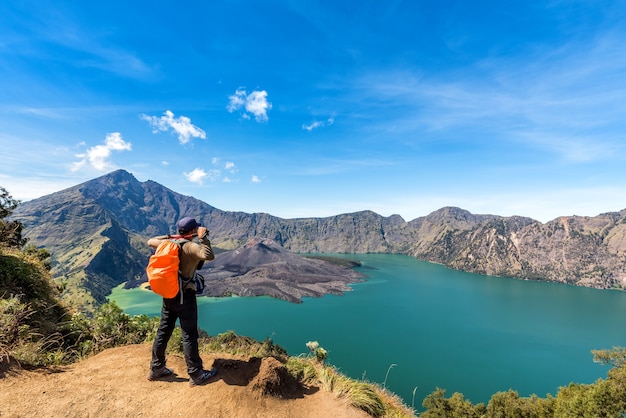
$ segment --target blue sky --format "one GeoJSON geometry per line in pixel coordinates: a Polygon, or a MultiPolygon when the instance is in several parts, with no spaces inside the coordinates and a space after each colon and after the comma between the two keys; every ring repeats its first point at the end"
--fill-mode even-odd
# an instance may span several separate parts
{"type": "Polygon", "coordinates": [[[590,216],[626,208],[626,5],[623,1],[347,1],[270,0],[109,2],[6,0],[0,3],[0,185],[22,202],[67,188],[120,168],[131,172],[139,181],[154,180],[182,194],[193,196],[225,211],[266,212],[283,218],[322,217],[369,209],[385,216],[398,213],[407,221],[446,206],[458,206],[476,214],[525,215],[544,222],[566,214],[590,216]]]}

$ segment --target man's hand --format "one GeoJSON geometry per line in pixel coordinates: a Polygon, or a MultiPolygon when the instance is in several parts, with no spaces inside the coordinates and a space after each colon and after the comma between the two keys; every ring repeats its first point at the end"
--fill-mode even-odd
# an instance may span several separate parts
{"type": "Polygon", "coordinates": [[[206,227],[199,226],[197,230],[197,235],[200,240],[208,234],[208,231],[206,227]]]}

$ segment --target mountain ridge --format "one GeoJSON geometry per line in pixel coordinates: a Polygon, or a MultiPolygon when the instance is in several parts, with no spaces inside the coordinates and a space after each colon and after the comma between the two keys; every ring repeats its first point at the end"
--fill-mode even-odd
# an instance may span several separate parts
{"type": "Polygon", "coordinates": [[[292,253],[388,253],[403,254],[468,272],[525,279],[552,281],[604,289],[626,287],[626,210],[604,213],[594,217],[564,216],[545,223],[526,217],[473,214],[461,208],[445,207],[407,222],[399,214],[385,217],[368,210],[326,217],[285,219],[267,214],[223,211],[195,198],[177,193],[151,180],[140,182],[126,170],[117,170],[102,176],[58,192],[20,204],[11,217],[24,223],[26,237],[35,245],[44,246],[53,254],[53,273],[55,278],[76,284],[67,288],[88,290],[75,290],[87,305],[101,304],[113,286],[129,280],[136,280],[142,276],[151,250],[144,244],[147,237],[170,233],[176,219],[191,214],[209,228],[211,241],[216,249],[231,250],[241,247],[254,238],[267,238],[292,253]]]}

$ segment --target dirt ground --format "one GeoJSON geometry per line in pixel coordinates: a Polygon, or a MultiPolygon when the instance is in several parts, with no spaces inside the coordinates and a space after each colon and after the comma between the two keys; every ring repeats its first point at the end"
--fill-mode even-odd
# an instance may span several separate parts
{"type": "Polygon", "coordinates": [[[366,413],[348,405],[345,400],[315,387],[304,388],[280,374],[279,364],[271,359],[237,359],[227,355],[214,357],[209,355],[202,356],[206,369],[215,366],[218,370],[217,376],[208,385],[190,387],[183,357],[168,355],[168,367],[173,368],[176,373],[164,381],[147,381],[150,345],[132,345],[108,350],[76,364],[42,371],[9,371],[0,378],[0,417],[171,417],[175,416],[196,417],[291,417],[295,418],[322,417],[346,418],[351,417],[369,417],[366,413]]]}

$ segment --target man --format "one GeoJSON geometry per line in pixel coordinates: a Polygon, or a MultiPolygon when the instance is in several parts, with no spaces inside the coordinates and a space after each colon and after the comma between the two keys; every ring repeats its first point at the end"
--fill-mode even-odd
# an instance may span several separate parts
{"type": "MultiPolygon", "coordinates": [[[[198,328],[197,323],[198,317],[196,297],[196,287],[193,279],[171,299],[163,299],[161,318],[153,345],[148,380],[155,380],[172,375],[174,370],[166,367],[166,360],[165,355],[168,342],[175,328],[176,320],[179,319],[182,333],[184,358],[186,362],[190,386],[206,384],[216,373],[216,369],[204,370],[198,347],[198,328]]],[[[177,224],[179,236],[173,237],[169,235],[152,238],[147,242],[150,247],[157,248],[162,241],[172,239],[182,243],[180,254],[180,272],[185,280],[195,277],[197,267],[201,268],[204,261],[213,260],[214,256],[208,236],[208,230],[191,217],[183,217],[177,224]],[[196,236],[199,242],[192,241],[196,236]]]]}

